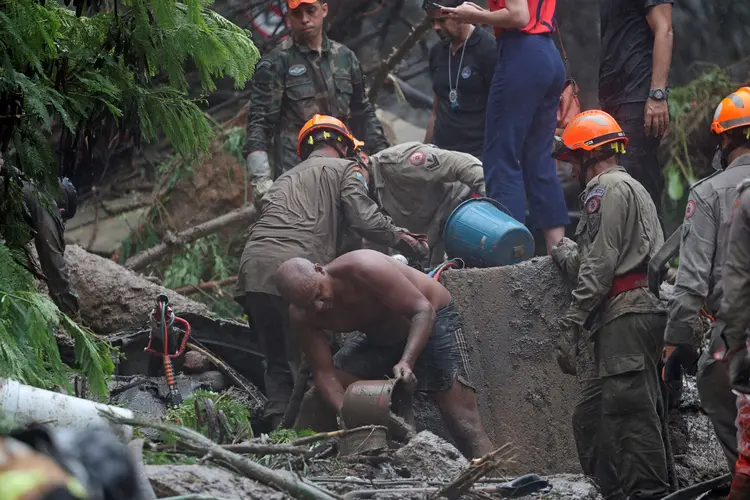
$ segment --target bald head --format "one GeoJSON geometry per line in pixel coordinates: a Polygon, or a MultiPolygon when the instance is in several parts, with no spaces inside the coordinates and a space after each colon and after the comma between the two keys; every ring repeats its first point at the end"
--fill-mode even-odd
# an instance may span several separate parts
{"type": "Polygon", "coordinates": [[[276,286],[281,296],[289,302],[297,306],[305,308],[318,299],[321,288],[321,281],[325,279],[327,275],[322,267],[318,264],[314,264],[310,261],[306,259],[297,257],[285,261],[278,269],[275,276],[276,286]]]}

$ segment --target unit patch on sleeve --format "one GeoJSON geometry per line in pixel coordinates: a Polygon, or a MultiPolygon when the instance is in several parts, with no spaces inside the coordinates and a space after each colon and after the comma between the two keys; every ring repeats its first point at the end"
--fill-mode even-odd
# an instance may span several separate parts
{"type": "Polygon", "coordinates": [[[603,197],[606,191],[606,187],[602,186],[597,186],[589,192],[586,198],[586,202],[588,202],[591,198],[596,197],[603,197]]]}
{"type": "Polygon", "coordinates": [[[416,152],[410,155],[409,160],[410,163],[415,166],[419,166],[423,164],[425,160],[425,156],[423,152],[419,151],[416,152]]]}
{"type": "Polygon", "coordinates": [[[367,181],[365,177],[361,172],[361,168],[356,167],[353,169],[355,172],[353,176],[353,177],[362,183],[366,189],[368,186],[367,181]]]}
{"type": "Polygon", "coordinates": [[[694,201],[695,200],[689,200],[686,207],[685,217],[685,221],[691,218],[694,214],[696,210],[696,205],[694,201]]]}
{"type": "Polygon", "coordinates": [[[586,208],[588,214],[592,214],[596,213],[600,209],[601,203],[601,199],[598,195],[593,197],[589,197],[585,204],[586,208]]]}

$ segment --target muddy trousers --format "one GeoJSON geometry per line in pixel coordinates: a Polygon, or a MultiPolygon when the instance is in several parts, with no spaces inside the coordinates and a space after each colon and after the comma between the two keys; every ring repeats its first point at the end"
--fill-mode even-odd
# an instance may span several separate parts
{"type": "Polygon", "coordinates": [[[249,325],[257,335],[261,350],[265,358],[265,367],[264,380],[268,402],[264,412],[264,416],[274,428],[280,423],[292,394],[294,385],[292,367],[296,365],[294,361],[295,357],[288,354],[297,352],[290,346],[291,336],[287,303],[280,296],[257,292],[249,292],[245,295],[244,306],[245,312],[248,316],[249,325]]]}
{"type": "Polygon", "coordinates": [[[659,383],[657,365],[661,355],[666,315],[632,313],[618,317],[600,329],[593,338],[598,377],[583,381],[580,396],[573,413],[573,428],[580,461],[584,473],[596,479],[605,499],[659,499],[667,495],[669,491],[666,455],[662,434],[662,419],[664,408],[659,383]]]}
{"type": "Polygon", "coordinates": [[[737,418],[736,422],[738,447],[738,456],[735,467],[734,475],[728,500],[742,500],[750,498],[750,399],[738,396],[736,405],[737,409],[737,418]]]}
{"type": "Polygon", "coordinates": [[[79,300],[70,283],[68,268],[64,256],[65,247],[63,222],[58,209],[54,201],[50,201],[49,206],[43,206],[34,187],[28,182],[23,183],[24,200],[30,216],[30,224],[34,232],[34,240],[41,268],[45,276],[49,294],[52,300],[63,313],[75,317],[79,311],[79,300]]]}
{"type": "Polygon", "coordinates": [[[696,377],[701,406],[710,419],[727,461],[729,469],[733,474],[738,456],[735,421],[737,416],[736,397],[731,391],[728,375],[728,368],[724,363],[714,360],[713,355],[724,346],[721,336],[724,326],[720,323],[713,323],[710,332],[710,341],[708,349],[703,352],[698,362],[696,377]]]}

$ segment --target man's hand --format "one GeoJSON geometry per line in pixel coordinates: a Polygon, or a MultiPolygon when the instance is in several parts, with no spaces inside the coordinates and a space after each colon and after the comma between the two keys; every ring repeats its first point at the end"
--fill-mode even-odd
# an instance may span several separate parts
{"type": "Polygon", "coordinates": [[[679,389],[682,383],[683,373],[685,371],[691,372],[698,358],[698,353],[691,345],[685,344],[674,345],[668,344],[665,347],[664,364],[662,371],[662,379],[667,387],[674,390],[679,389]]]}
{"type": "Polygon", "coordinates": [[[564,236],[561,241],[550,250],[550,255],[556,264],[563,269],[566,269],[565,265],[569,255],[574,252],[577,252],[578,248],[575,242],[564,236]]]}
{"type": "Polygon", "coordinates": [[[417,388],[417,379],[408,363],[401,361],[393,367],[394,376],[398,379],[402,380],[405,385],[406,389],[410,392],[414,392],[417,388]]]}
{"type": "Polygon", "coordinates": [[[745,345],[730,354],[729,361],[729,370],[730,382],[732,389],[744,394],[750,394],[750,355],[745,345]]]}
{"type": "Polygon", "coordinates": [[[427,237],[423,235],[419,235],[410,233],[403,232],[398,234],[400,240],[394,247],[395,249],[401,251],[407,258],[417,258],[421,259],[427,257],[429,254],[429,246],[427,243],[427,237]]]}
{"type": "Polygon", "coordinates": [[[666,131],[669,125],[669,110],[667,100],[655,100],[649,97],[646,103],[644,116],[645,116],[644,129],[647,136],[651,135],[655,137],[661,137],[666,131]]]}
{"type": "Polygon", "coordinates": [[[562,319],[559,323],[561,329],[561,333],[558,339],[556,350],[556,356],[557,362],[562,372],[569,375],[576,375],[577,372],[576,367],[578,352],[578,341],[580,334],[580,326],[566,319],[562,319]]]}
{"type": "Polygon", "coordinates": [[[268,191],[273,184],[273,181],[270,179],[260,179],[257,183],[253,183],[253,200],[256,206],[259,207],[262,199],[268,191]]]}

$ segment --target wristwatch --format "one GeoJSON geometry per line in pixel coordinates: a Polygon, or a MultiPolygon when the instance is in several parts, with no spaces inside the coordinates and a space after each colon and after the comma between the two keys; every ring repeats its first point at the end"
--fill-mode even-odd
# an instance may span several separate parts
{"type": "Polygon", "coordinates": [[[649,90],[649,98],[659,101],[666,100],[670,92],[669,88],[663,89],[665,88],[657,88],[649,90]]]}

